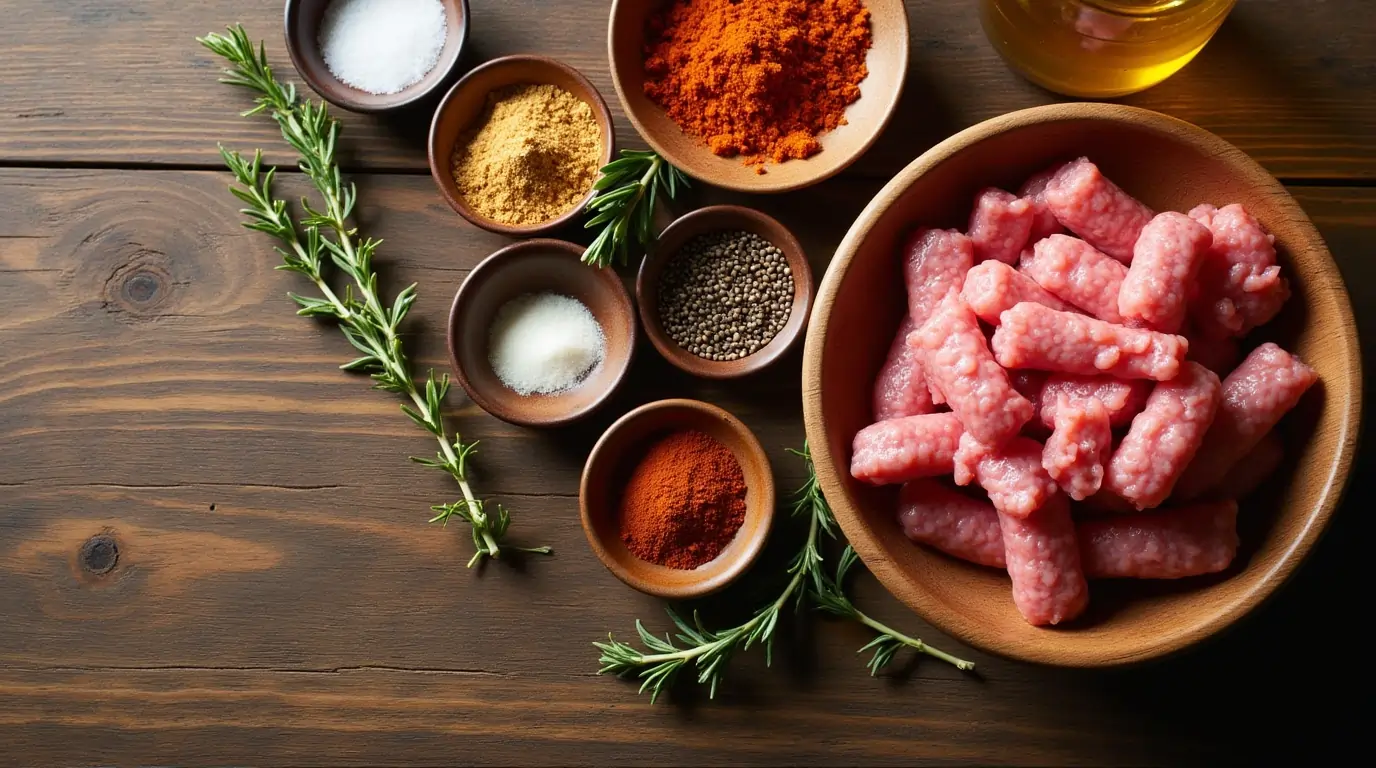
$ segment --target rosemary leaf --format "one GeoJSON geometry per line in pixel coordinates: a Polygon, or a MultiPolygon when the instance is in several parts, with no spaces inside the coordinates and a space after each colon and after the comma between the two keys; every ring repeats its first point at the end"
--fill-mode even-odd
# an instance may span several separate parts
{"type": "Polygon", "coordinates": [[[687,176],[651,151],[621,150],[620,157],[599,169],[601,176],[594,186],[598,193],[584,208],[595,215],[585,223],[585,228],[602,228],[582,257],[583,263],[604,268],[615,262],[625,265],[628,259],[632,237],[644,249],[648,249],[656,236],[652,226],[654,208],[658,200],[675,198],[679,188],[688,186],[687,176]]]}

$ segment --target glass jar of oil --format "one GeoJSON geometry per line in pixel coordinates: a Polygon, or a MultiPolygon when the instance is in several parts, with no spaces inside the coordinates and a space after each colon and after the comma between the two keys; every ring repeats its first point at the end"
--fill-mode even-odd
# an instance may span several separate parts
{"type": "Polygon", "coordinates": [[[992,44],[1012,67],[1041,86],[1066,95],[1091,98],[1111,98],[1146,89],[1166,79],[1188,63],[1209,41],[1237,0],[981,0],[983,26],[992,44]]]}

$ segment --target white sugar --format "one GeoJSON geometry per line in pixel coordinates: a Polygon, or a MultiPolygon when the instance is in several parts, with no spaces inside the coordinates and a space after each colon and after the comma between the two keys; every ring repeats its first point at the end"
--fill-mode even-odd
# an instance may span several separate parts
{"type": "Polygon", "coordinates": [[[447,36],[446,11],[439,0],[333,0],[324,13],[319,34],[320,51],[328,69],[337,79],[354,88],[377,95],[394,94],[418,82],[435,67],[447,36]]]}
{"type": "Polygon", "coordinates": [[[574,387],[587,377],[601,362],[605,353],[605,338],[602,330],[589,310],[575,298],[551,293],[523,295],[509,301],[497,310],[489,335],[489,362],[500,380],[521,395],[557,393],[574,387]]]}

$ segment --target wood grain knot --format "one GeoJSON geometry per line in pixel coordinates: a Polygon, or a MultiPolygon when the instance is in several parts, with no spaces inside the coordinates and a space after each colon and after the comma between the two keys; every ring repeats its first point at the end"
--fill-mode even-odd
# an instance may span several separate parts
{"type": "Polygon", "coordinates": [[[137,304],[143,304],[153,300],[162,288],[162,281],[158,275],[148,271],[140,270],[129,276],[123,282],[123,293],[126,299],[137,304]]]}
{"type": "Polygon", "coordinates": [[[171,292],[172,278],[161,262],[166,260],[165,255],[155,252],[145,251],[140,253],[129,263],[115,268],[106,283],[104,307],[107,311],[143,319],[155,318],[164,309],[171,292]]]}
{"type": "Polygon", "coordinates": [[[114,537],[107,534],[101,534],[90,537],[82,544],[78,557],[81,568],[87,573],[94,575],[105,575],[114,569],[118,562],[119,556],[119,547],[114,537]]]}

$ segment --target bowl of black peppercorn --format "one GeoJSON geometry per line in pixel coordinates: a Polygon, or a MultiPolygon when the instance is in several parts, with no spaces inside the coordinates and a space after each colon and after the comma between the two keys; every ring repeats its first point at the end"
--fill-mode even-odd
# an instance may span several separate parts
{"type": "Polygon", "coordinates": [[[793,234],[777,220],[756,210],[739,206],[721,205],[699,209],[682,216],[665,229],[642,262],[636,284],[638,310],[647,338],[668,362],[690,374],[711,379],[730,379],[760,371],[785,355],[803,337],[815,289],[806,254],[793,234]]]}

